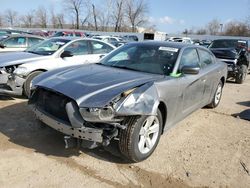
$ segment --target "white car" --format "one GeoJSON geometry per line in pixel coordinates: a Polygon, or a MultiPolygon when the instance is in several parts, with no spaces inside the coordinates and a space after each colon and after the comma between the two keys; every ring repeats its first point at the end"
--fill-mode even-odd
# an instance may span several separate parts
{"type": "Polygon", "coordinates": [[[109,43],[117,47],[121,46],[126,43],[123,39],[119,37],[109,36],[96,36],[92,37],[92,38],[104,41],[105,42],[109,43]]]}
{"type": "Polygon", "coordinates": [[[52,38],[42,42],[30,48],[23,52],[8,53],[4,53],[0,54],[0,94],[21,95],[29,96],[30,92],[30,85],[33,78],[42,73],[46,71],[58,68],[77,65],[87,63],[93,63],[97,62],[106,54],[116,48],[112,45],[99,40],[84,38],[73,38],[61,37],[59,38],[52,38]]]}

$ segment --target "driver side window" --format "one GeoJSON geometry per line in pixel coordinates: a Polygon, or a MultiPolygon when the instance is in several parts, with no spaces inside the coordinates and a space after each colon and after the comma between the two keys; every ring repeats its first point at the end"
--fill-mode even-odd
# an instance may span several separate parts
{"type": "Polygon", "coordinates": [[[184,50],[184,52],[182,54],[181,61],[180,59],[179,71],[185,66],[199,66],[197,67],[201,66],[199,64],[199,59],[196,49],[192,48],[191,48],[184,50]]]}
{"type": "Polygon", "coordinates": [[[74,42],[65,48],[64,51],[68,51],[72,53],[72,55],[76,56],[79,55],[84,55],[89,54],[87,41],[78,41],[74,42]]]}

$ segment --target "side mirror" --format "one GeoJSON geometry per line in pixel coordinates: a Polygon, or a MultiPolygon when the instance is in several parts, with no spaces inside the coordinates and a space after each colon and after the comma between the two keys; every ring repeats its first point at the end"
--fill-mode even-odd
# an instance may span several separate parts
{"type": "Polygon", "coordinates": [[[101,59],[106,55],[103,54],[98,57],[101,59]]]}
{"type": "Polygon", "coordinates": [[[72,57],[73,56],[72,52],[68,51],[64,51],[61,55],[60,57],[63,58],[68,57],[72,57]]]}
{"type": "Polygon", "coordinates": [[[0,43],[0,48],[5,48],[6,46],[2,43],[0,43]]]}
{"type": "Polygon", "coordinates": [[[183,66],[181,70],[182,73],[185,74],[190,74],[195,75],[199,73],[200,68],[197,66],[183,66]]]}

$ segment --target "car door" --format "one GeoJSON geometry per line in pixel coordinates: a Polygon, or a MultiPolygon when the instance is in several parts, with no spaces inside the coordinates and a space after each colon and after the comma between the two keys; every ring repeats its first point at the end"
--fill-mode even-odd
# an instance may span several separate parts
{"type": "MultiPolygon", "coordinates": [[[[199,74],[184,74],[180,77],[179,78],[180,87],[182,88],[180,94],[180,98],[181,100],[179,104],[180,104],[180,110],[182,113],[182,117],[187,115],[197,109],[200,108],[202,101],[204,90],[204,85],[205,85],[202,79],[201,73],[197,73],[199,74]]],[[[188,48],[183,51],[183,52],[181,56],[179,67],[179,71],[181,71],[184,66],[191,66],[200,67],[199,58],[196,48],[188,48]]]]}
{"type": "Polygon", "coordinates": [[[214,85],[216,85],[218,81],[218,71],[216,66],[214,66],[215,60],[213,56],[210,52],[207,51],[202,49],[198,49],[198,53],[199,53],[201,67],[200,72],[201,77],[202,81],[204,84],[204,88],[202,102],[203,105],[207,105],[210,101],[211,95],[213,95],[213,91],[214,85]]]}
{"type": "Polygon", "coordinates": [[[98,62],[102,56],[103,56],[112,51],[115,48],[113,48],[109,45],[103,42],[99,41],[92,40],[91,42],[90,40],[90,46],[92,55],[90,59],[89,60],[90,63],[98,62]]]}
{"type": "Polygon", "coordinates": [[[61,64],[62,62],[62,66],[69,66],[82,64],[87,63],[89,63],[92,57],[92,55],[89,47],[88,40],[77,40],[65,47],[63,51],[67,51],[71,53],[74,56],[70,57],[60,58],[62,59],[61,64]]]}

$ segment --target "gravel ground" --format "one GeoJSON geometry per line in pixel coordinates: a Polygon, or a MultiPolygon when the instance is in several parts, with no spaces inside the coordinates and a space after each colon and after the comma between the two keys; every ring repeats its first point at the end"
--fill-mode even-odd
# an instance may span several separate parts
{"type": "Polygon", "coordinates": [[[105,150],[101,148],[93,150],[80,149],[64,149],[63,135],[47,127],[43,127],[36,121],[34,116],[27,106],[27,101],[23,99],[16,99],[0,96],[0,187],[74,187],[89,187],[93,188],[98,187],[199,187],[234,187],[241,188],[250,187],[250,121],[244,120],[237,118],[237,114],[250,108],[250,75],[245,83],[240,85],[228,82],[225,86],[224,91],[220,105],[215,109],[208,109],[204,108],[195,112],[163,135],[157,148],[153,155],[145,161],[138,163],[131,164],[120,158],[115,146],[105,150]]]}

